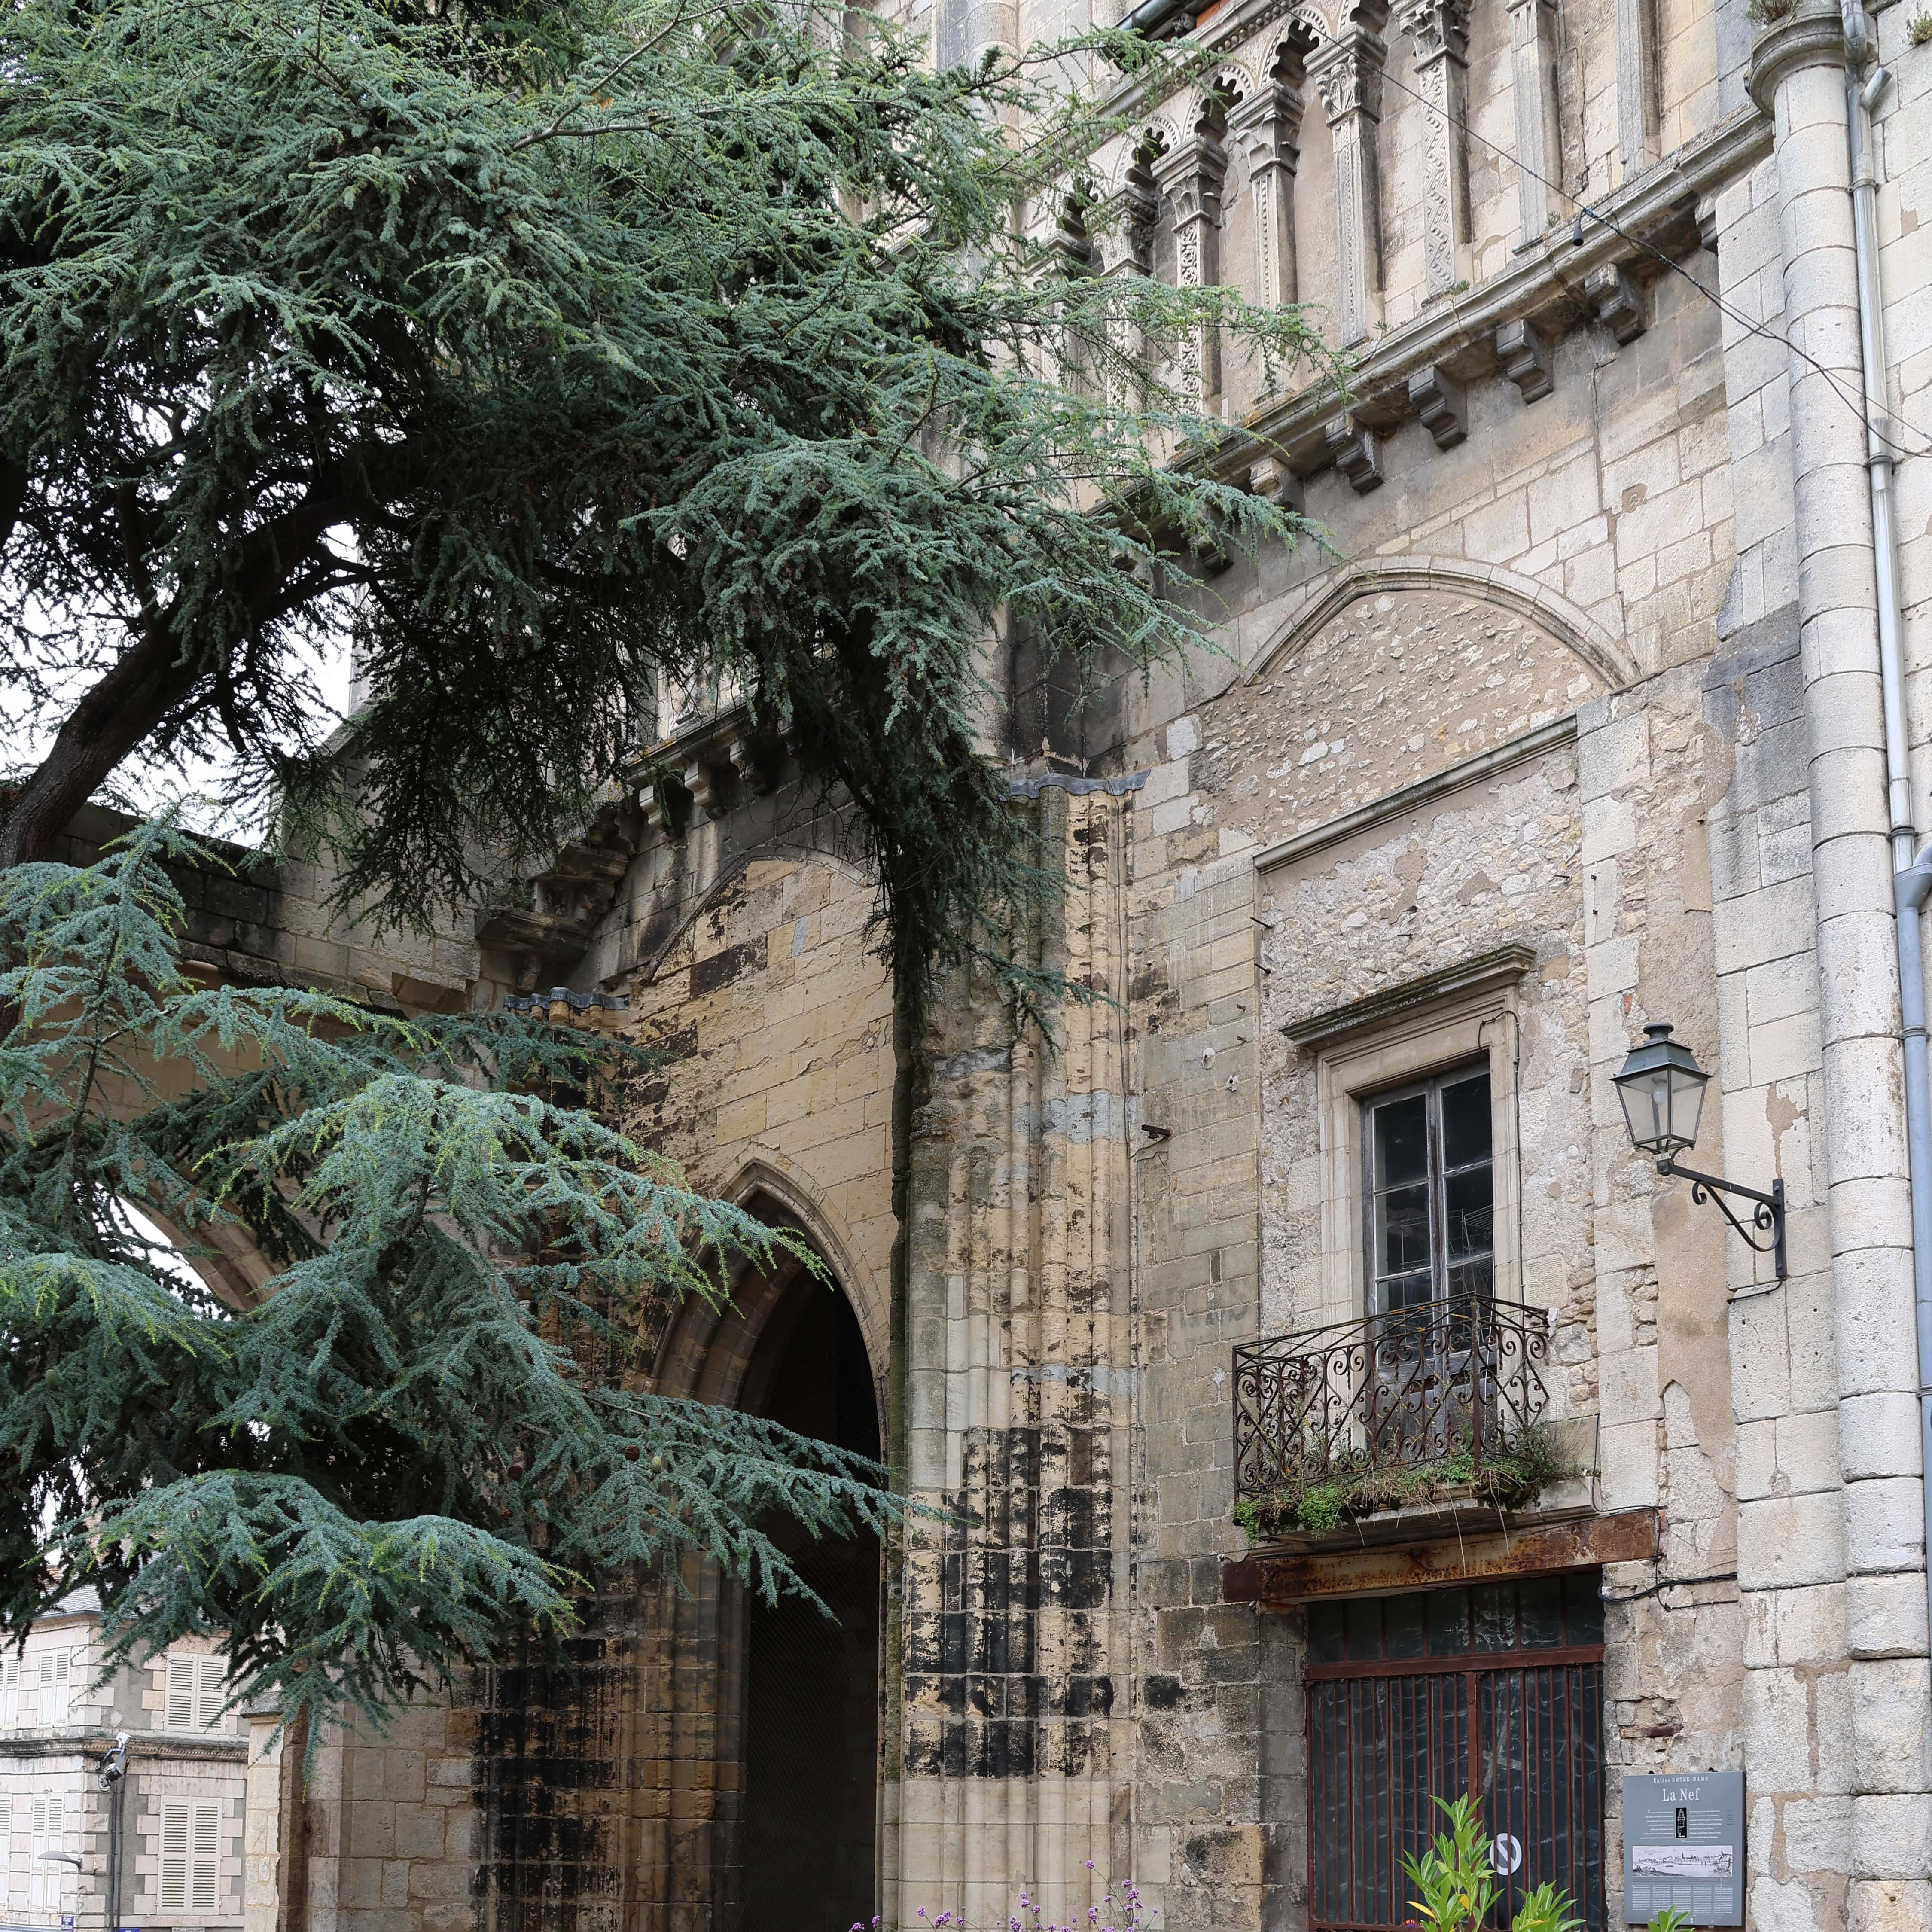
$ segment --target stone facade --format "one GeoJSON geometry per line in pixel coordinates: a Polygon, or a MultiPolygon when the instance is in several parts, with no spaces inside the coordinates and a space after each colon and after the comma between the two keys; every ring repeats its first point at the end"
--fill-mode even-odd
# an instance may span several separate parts
{"type": "MultiPolygon", "coordinates": [[[[656,1371],[664,1388],[872,1431],[922,1514],[884,1553],[874,1625],[851,1642],[764,1624],[701,1568],[611,1584],[573,1678],[496,1666],[455,1708],[412,1710],[385,1737],[325,1740],[306,1792],[263,1770],[250,1802],[248,1912],[314,1932],[802,1931],[874,1910],[874,1894],[804,1894],[776,1916],[764,1875],[788,1806],[875,1870],[887,1925],[1002,1922],[1021,1888],[1071,1919],[1130,1880],[1167,1927],[1258,1932],[1336,1922],[1310,1882],[1329,1855],[1312,1724],[1336,1602],[1376,1616],[1422,1586],[1558,1604],[1571,1643],[1602,1659],[1588,1720],[1604,1856],[1592,1923],[1621,1922],[1623,1774],[1745,1774],[1749,1921],[1783,1932],[1923,1932],[1932,1923],[1932,1729],[1892,857],[1837,13],[1752,22],[1740,0],[1408,6],[1234,0],[1201,10],[1212,83],[1184,98],[1123,95],[1139,132],[1096,158],[1098,266],[1219,275],[1270,299],[1298,296],[1358,356],[1346,407],[1331,393],[1258,392],[1258,378],[1198,344],[1190,368],[1230,427],[1230,472],[1302,502],[1325,535],[1176,593],[1200,597],[1221,648],[1125,688],[1076,728],[1015,664],[1025,714],[994,722],[1012,750],[1013,809],[1064,860],[1064,914],[1025,943],[1096,996],[1018,1038],[982,986],[943,988],[929,1037],[898,1029],[839,808],[728,713],[683,730],[657,754],[682,782],[616,800],[513,914],[434,945],[399,976],[331,954],[403,1004],[486,1004],[565,982],[554,1016],[616,1027],[664,1048],[626,1125],[807,1235],[836,1276],[838,1335],[794,1280],[742,1283],[733,1312],[668,1313],[656,1371]],[[1493,1287],[1535,1338],[1536,1409],[1571,1472],[1503,1510],[1471,1494],[1258,1548],[1236,1519],[1238,1349],[1372,1312],[1364,1193],[1370,1108],[1447,1072],[1487,1078],[1493,1287]],[[1610,1082],[1646,1022],[1666,1020],[1714,1076],[1697,1164],[1757,1187],[1782,1183],[1788,1275],[1632,1150],[1610,1082]],[[843,1792],[852,1740],[876,1738],[868,1826],[843,1792]],[[760,1712],[826,1727],[801,1769],[760,1712]],[[1150,253],[1108,212],[1162,197],[1150,253]]],[[[1907,798],[1922,821],[1932,734],[1932,56],[1903,5],[1873,22],[1893,76],[1875,112],[1886,372],[1899,446],[1907,798]]],[[[1054,9],[940,2],[927,23],[950,57],[1065,24],[1054,9]]]]}

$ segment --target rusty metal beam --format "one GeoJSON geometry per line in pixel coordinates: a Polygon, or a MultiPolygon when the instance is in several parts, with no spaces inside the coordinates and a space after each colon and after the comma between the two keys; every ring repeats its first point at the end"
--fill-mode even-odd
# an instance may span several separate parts
{"type": "Polygon", "coordinates": [[[1659,1546],[1658,1512],[1643,1508],[1572,1522],[1417,1544],[1320,1553],[1258,1554],[1224,1563],[1222,1573],[1222,1600],[1280,1605],[1351,1594],[1378,1594],[1648,1559],[1655,1557],[1659,1546]]]}

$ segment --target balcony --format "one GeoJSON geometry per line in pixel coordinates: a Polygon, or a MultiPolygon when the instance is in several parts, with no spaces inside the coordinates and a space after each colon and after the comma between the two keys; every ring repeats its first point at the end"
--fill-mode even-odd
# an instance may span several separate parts
{"type": "MultiPolygon", "coordinates": [[[[1545,1310],[1483,1297],[1466,1296],[1238,1346],[1234,1352],[1234,1439],[1238,1518],[1256,1540],[1304,1544],[1402,1540],[1522,1509],[1580,1474],[1571,1431],[1550,1424],[1550,1393],[1542,1372],[1549,1362],[1552,1322],[1545,1310]]],[[[1550,1514],[1574,1513],[1575,1498],[1554,1496],[1550,1514]]]]}

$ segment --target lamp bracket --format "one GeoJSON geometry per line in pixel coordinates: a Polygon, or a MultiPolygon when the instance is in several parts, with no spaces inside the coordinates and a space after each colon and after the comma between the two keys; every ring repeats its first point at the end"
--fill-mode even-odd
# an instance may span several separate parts
{"type": "Polygon", "coordinates": [[[1693,1202],[1714,1202],[1729,1222],[1755,1251],[1773,1255],[1777,1278],[1781,1281],[1787,1276],[1784,1186],[1782,1180],[1774,1180],[1768,1193],[1682,1166],[1667,1156],[1657,1162],[1658,1173],[1691,1181],[1693,1202]],[[1721,1197],[1732,1194],[1754,1203],[1748,1228],[1721,1197]],[[1751,1232],[1754,1228],[1767,1238],[1760,1239],[1751,1232]]]}

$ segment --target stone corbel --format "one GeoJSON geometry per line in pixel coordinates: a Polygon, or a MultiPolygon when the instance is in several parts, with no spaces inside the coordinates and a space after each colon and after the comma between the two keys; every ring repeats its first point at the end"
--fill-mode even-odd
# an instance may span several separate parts
{"type": "Polygon", "coordinates": [[[1627,344],[1646,329],[1647,320],[1642,292],[1626,268],[1616,263],[1602,263],[1587,273],[1584,284],[1584,295],[1596,317],[1610,329],[1620,345],[1627,344]]]}
{"type": "Polygon", "coordinates": [[[643,786],[638,794],[638,805],[649,832],[668,843],[681,840],[684,829],[667,803],[662,784],[654,782],[643,786]]]}
{"type": "Polygon", "coordinates": [[[1466,70],[1468,0],[1401,0],[1398,23],[1412,43],[1416,89],[1427,106],[1423,124],[1424,258],[1426,294],[1441,295],[1467,278],[1462,267],[1469,238],[1466,148],[1466,70]]]}
{"type": "Polygon", "coordinates": [[[1520,319],[1500,324],[1496,334],[1496,351],[1502,374],[1516,386],[1525,404],[1532,403],[1552,392],[1553,380],[1548,349],[1534,326],[1520,319]]]}
{"type": "Polygon", "coordinates": [[[1292,304],[1298,300],[1298,273],[1293,208],[1294,185],[1299,157],[1299,133],[1305,102],[1299,89],[1285,81],[1276,80],[1242,102],[1230,117],[1229,132],[1247,159],[1255,249],[1257,299],[1273,308],[1292,304]]]}
{"type": "Polygon", "coordinates": [[[1289,511],[1299,513],[1304,507],[1304,494],[1301,478],[1286,461],[1276,456],[1264,456],[1252,464],[1247,473],[1246,486],[1250,492],[1289,511]]]}
{"type": "Polygon", "coordinates": [[[716,783],[712,766],[703,760],[694,760],[686,764],[682,782],[693,798],[694,810],[711,820],[722,817],[728,808],[716,783]]]}
{"type": "Polygon", "coordinates": [[[1467,439],[1466,404],[1462,386],[1437,364],[1430,364],[1412,375],[1408,385],[1408,400],[1439,448],[1447,450],[1467,439]]]}
{"type": "Polygon", "coordinates": [[[1351,346],[1368,337],[1376,319],[1370,310],[1381,286],[1381,223],[1376,148],[1382,72],[1388,50],[1378,30],[1388,16],[1378,0],[1365,0],[1352,12],[1342,31],[1318,49],[1309,60],[1309,74],[1320,93],[1332,134],[1334,154],[1339,315],[1342,347],[1351,346]]]}
{"type": "Polygon", "coordinates": [[[1373,430],[1346,413],[1329,420],[1324,426],[1324,441],[1337,470],[1358,494],[1366,494],[1380,486],[1384,480],[1379,459],[1379,449],[1373,430]]]}
{"type": "Polygon", "coordinates": [[[728,760],[743,785],[750,791],[763,796],[774,789],[776,781],[766,766],[757,747],[748,737],[741,733],[733,736],[728,748],[728,760]]]}
{"type": "MultiPolygon", "coordinates": [[[[1156,164],[1156,180],[1173,211],[1177,286],[1184,288],[1204,288],[1219,282],[1218,242],[1222,210],[1221,195],[1227,167],[1227,153],[1212,127],[1204,124],[1156,164]]],[[[1179,386],[1197,407],[1210,410],[1220,393],[1218,333],[1209,326],[1190,330],[1180,350],[1179,386]]]]}
{"type": "Polygon", "coordinates": [[[1541,241],[1550,222],[1550,183],[1561,181],[1561,149],[1556,92],[1556,9],[1554,0],[1510,0],[1509,8],[1520,246],[1528,248],[1541,241]]]}

